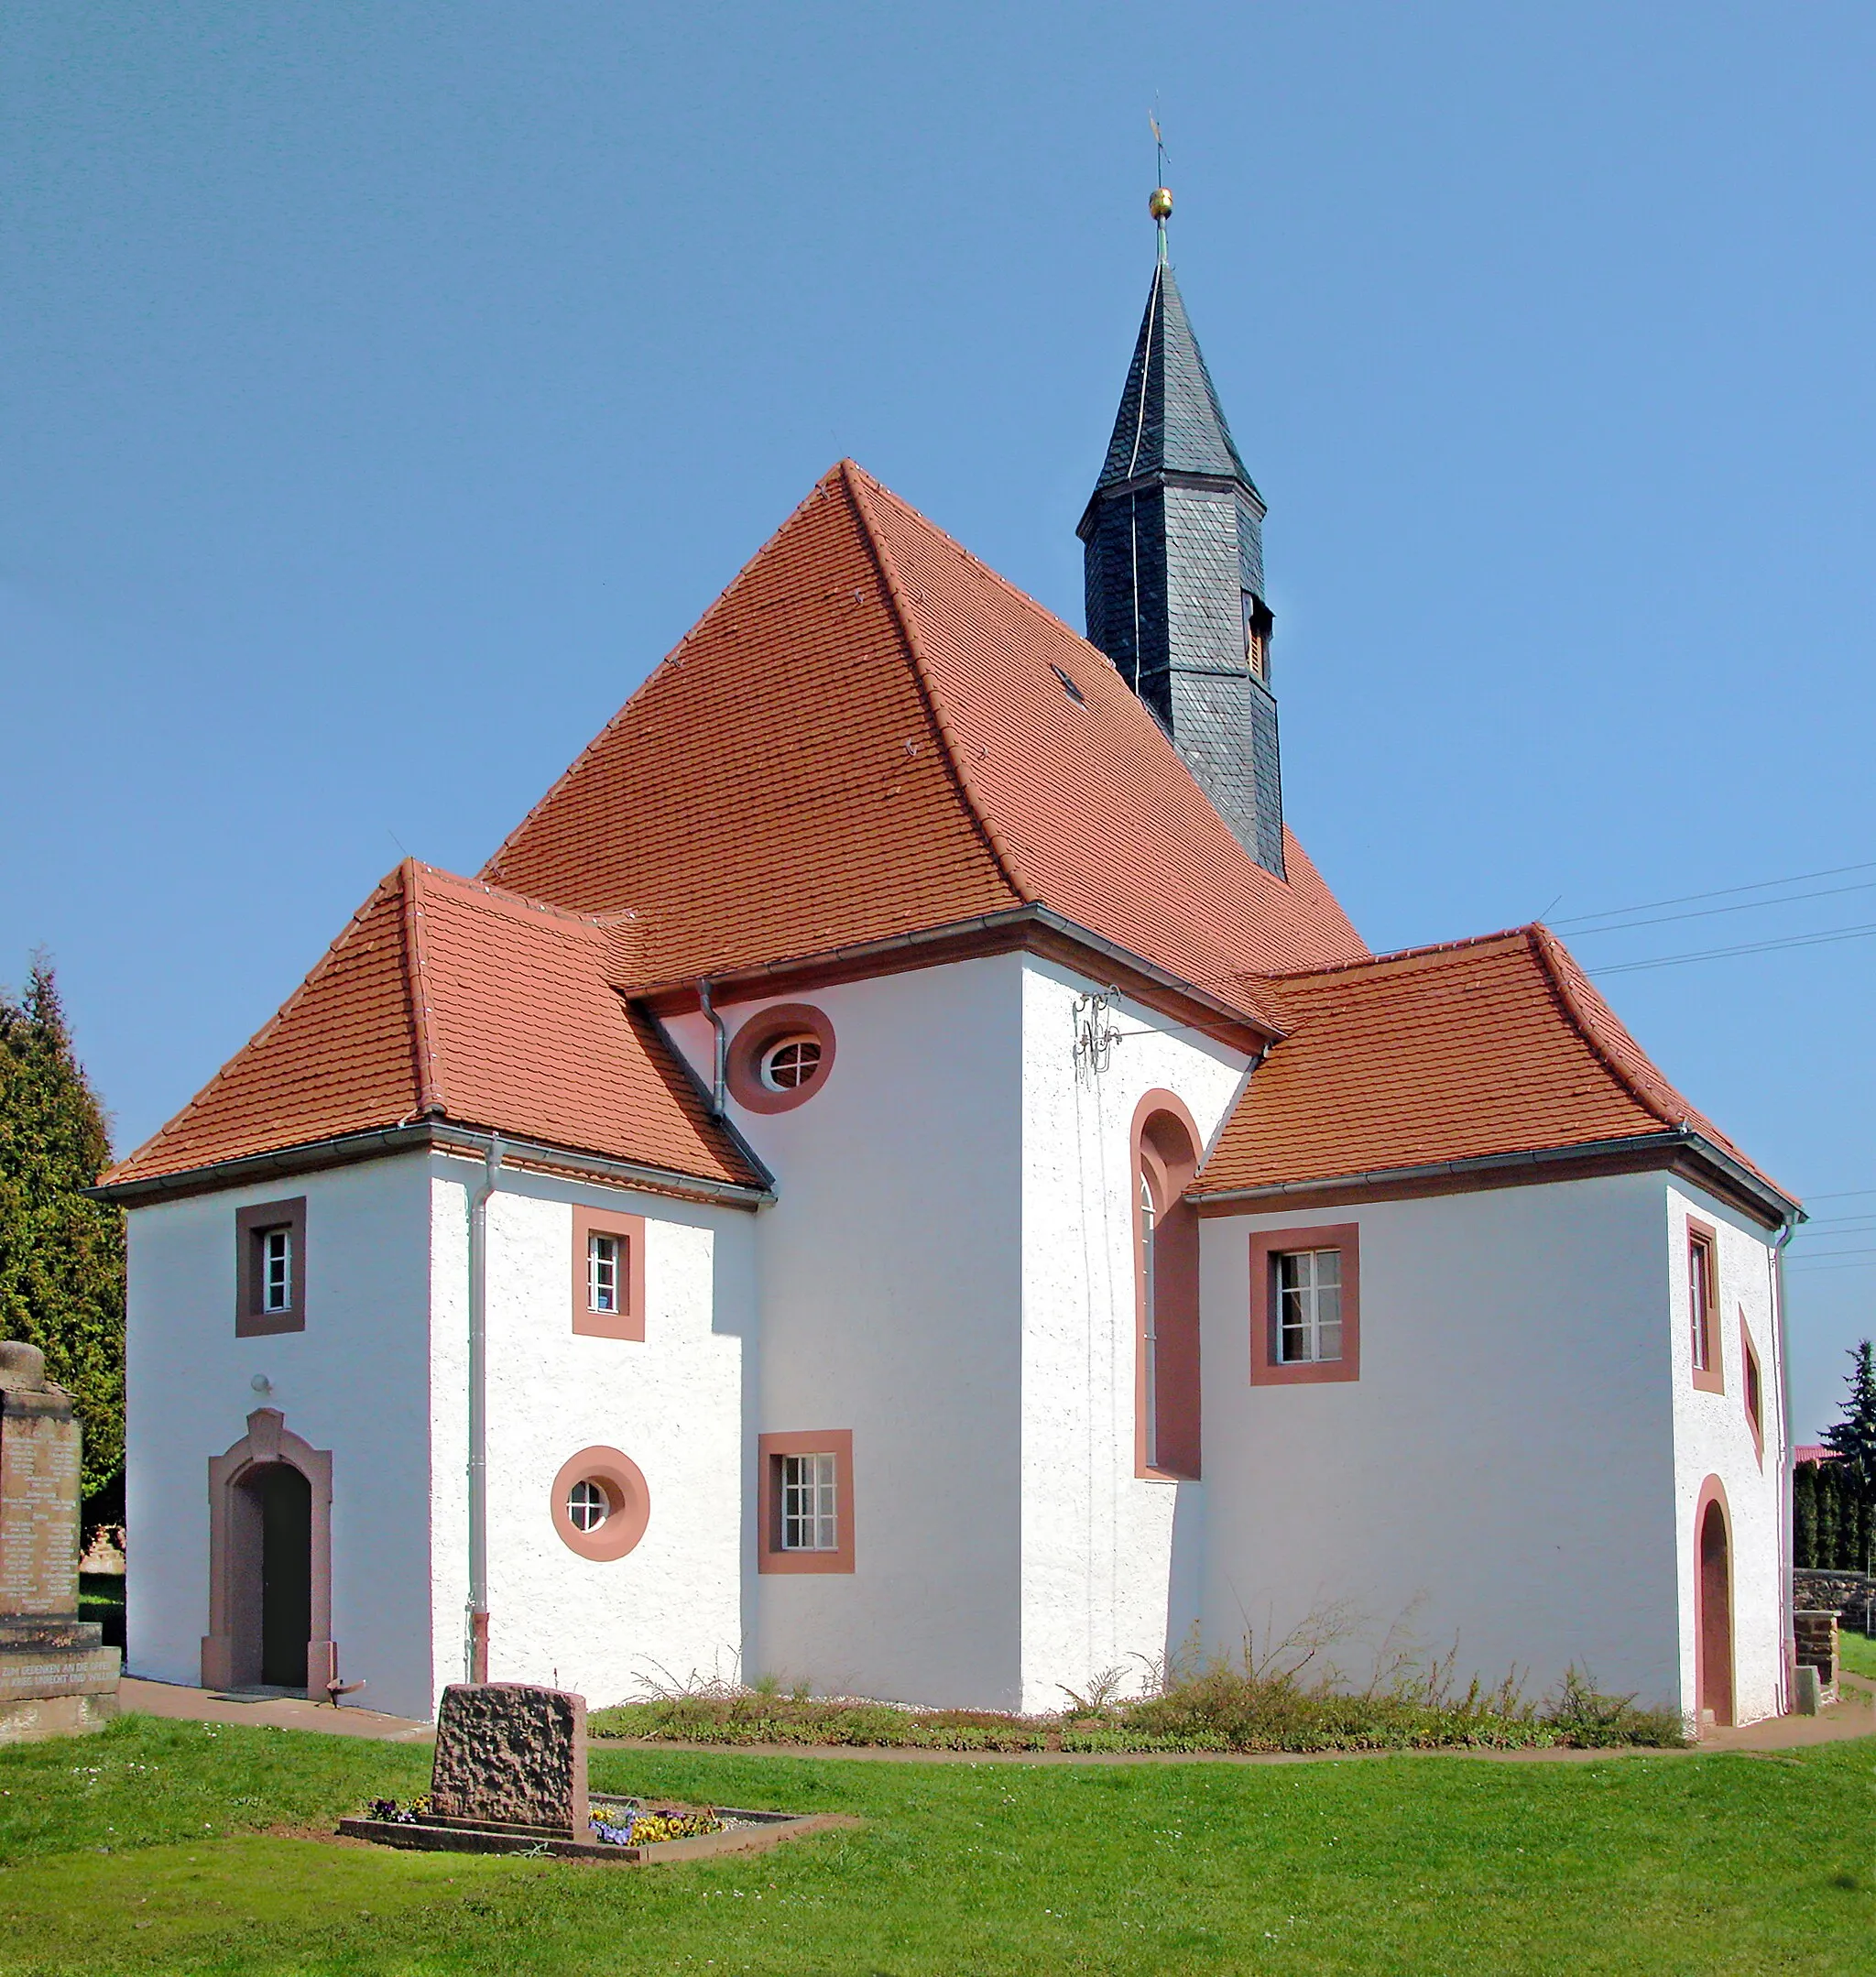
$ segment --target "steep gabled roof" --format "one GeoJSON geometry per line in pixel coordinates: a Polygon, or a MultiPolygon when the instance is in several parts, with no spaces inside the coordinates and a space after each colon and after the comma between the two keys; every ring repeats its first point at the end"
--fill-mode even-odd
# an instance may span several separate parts
{"type": "Polygon", "coordinates": [[[1385,956],[1345,967],[1267,979],[1261,988],[1287,1032],[1252,1075],[1194,1185],[1199,1199],[1250,1191],[1692,1130],[1785,1201],[1790,1199],[1677,1092],[1643,1053],[1556,938],[1538,925],[1466,942],[1385,956]]]}
{"type": "Polygon", "coordinates": [[[1157,265],[1106,459],[1094,492],[1161,472],[1187,473],[1239,480],[1256,492],[1229,430],[1215,387],[1189,321],[1171,265],[1162,258],[1157,265]]]}
{"type": "Polygon", "coordinates": [[[492,1130],[708,1182],[760,1188],[765,1182],[717,1123],[656,1032],[607,986],[605,934],[589,922],[407,859],[379,884],[284,1007],[165,1128],[104,1176],[104,1185],[140,1182],[344,1136],[430,1120],[492,1130]]]}
{"type": "Polygon", "coordinates": [[[1252,975],[1357,958],[1367,950],[1298,848],[1286,884],[1251,861],[1205,798],[1160,728],[1100,653],[847,461],[817,487],[496,854],[485,878],[586,915],[631,915],[632,987],[648,988],[887,939],[1028,904],[1040,904],[1257,1017],[1252,975]]]}

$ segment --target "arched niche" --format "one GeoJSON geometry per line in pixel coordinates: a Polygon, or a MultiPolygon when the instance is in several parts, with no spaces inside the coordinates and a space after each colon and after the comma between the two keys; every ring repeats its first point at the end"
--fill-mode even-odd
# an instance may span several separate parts
{"type": "Polygon", "coordinates": [[[1196,1480],[1201,1472],[1199,1301],[1199,1235],[1196,1211],[1184,1197],[1199,1162],[1202,1141],[1188,1109],[1174,1093],[1156,1088],[1140,1098],[1132,1123],[1132,1190],[1136,1305],[1136,1470],[1141,1476],[1196,1480]]]}

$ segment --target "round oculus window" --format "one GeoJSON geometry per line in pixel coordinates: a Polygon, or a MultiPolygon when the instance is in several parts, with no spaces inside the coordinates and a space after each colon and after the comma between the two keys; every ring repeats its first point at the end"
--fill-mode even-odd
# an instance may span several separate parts
{"type": "Polygon", "coordinates": [[[836,1041],[833,1025],[823,1011],[805,1002],[773,1005],[750,1018],[731,1041],[725,1062],[725,1080],[731,1096],[746,1109],[761,1115],[788,1111],[812,1098],[826,1083],[835,1063],[836,1041]]]}
{"type": "Polygon", "coordinates": [[[797,1034],[785,1037],[769,1045],[760,1055],[758,1075],[766,1089],[778,1092],[792,1092],[812,1081],[820,1067],[823,1054],[822,1043],[813,1034],[797,1034]]]}
{"type": "Polygon", "coordinates": [[[636,1546],[645,1533],[650,1514],[649,1496],[642,1472],[621,1450],[596,1445],[577,1452],[562,1464],[551,1487],[550,1510],[555,1530],[567,1547],[588,1560],[604,1561],[623,1557],[636,1546]]]}

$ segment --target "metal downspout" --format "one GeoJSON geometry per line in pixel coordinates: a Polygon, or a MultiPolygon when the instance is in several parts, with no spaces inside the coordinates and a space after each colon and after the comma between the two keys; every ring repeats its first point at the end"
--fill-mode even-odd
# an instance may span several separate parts
{"type": "Polygon", "coordinates": [[[503,1154],[501,1136],[492,1133],[482,1184],[469,1192],[468,1458],[467,1461],[469,1581],[465,1645],[465,1678],[474,1684],[488,1680],[487,1489],[486,1404],[487,1202],[497,1187],[503,1154]]]}
{"type": "Polygon", "coordinates": [[[1778,1355],[1780,1402],[1780,1459],[1778,1533],[1781,1609],[1783,1710],[1789,1711],[1794,1704],[1795,1647],[1794,1625],[1794,1488],[1792,1449],[1792,1417],[1785,1319],[1783,1272],[1784,1251],[1796,1230],[1799,1215],[1788,1216],[1772,1251],[1773,1338],[1778,1355]]]}
{"type": "Polygon", "coordinates": [[[725,1023],[712,999],[712,986],[709,978],[699,978],[698,988],[701,1008],[712,1024],[714,1037],[712,1095],[713,1112],[720,1119],[725,1114],[725,1098],[727,1037],[725,1023]]]}

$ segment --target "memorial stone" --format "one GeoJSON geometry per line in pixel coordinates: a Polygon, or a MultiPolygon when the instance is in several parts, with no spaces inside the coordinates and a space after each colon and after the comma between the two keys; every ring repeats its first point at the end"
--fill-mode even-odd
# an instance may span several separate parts
{"type": "Polygon", "coordinates": [[[587,1838],[589,1819],[584,1698],[578,1694],[523,1683],[453,1684],[444,1689],[439,1712],[431,1793],[432,1818],[528,1827],[587,1838]]]}
{"type": "Polygon", "coordinates": [[[79,1559],[81,1520],[81,1434],[71,1396],[45,1379],[43,1353],[28,1344],[0,1341],[0,1743],[101,1728],[116,1711],[121,1652],[102,1644],[102,1626],[79,1618],[79,1559]]]}

